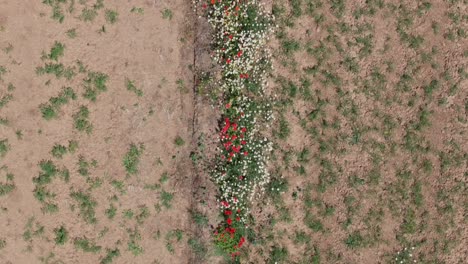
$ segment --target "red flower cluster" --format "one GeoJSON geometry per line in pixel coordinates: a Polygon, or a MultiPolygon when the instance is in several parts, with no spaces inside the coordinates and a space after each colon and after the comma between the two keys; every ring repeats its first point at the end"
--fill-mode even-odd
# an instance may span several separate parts
{"type": "Polygon", "coordinates": [[[245,238],[243,237],[241,237],[237,247],[240,248],[245,242],[245,238]]]}
{"type": "MultiPolygon", "coordinates": [[[[243,127],[239,131],[237,123],[231,123],[230,118],[225,118],[224,122],[224,126],[221,131],[220,136],[224,149],[228,152],[227,157],[223,156],[222,155],[222,159],[227,158],[230,162],[235,155],[236,154],[241,153],[241,149],[248,143],[244,139],[246,131],[247,133],[247,128],[243,127]]],[[[226,108],[231,108],[230,104],[226,104],[226,108]]],[[[247,151],[243,151],[244,156],[247,156],[247,151]]],[[[237,120],[238,120],[242,117],[238,117],[237,120]]]]}

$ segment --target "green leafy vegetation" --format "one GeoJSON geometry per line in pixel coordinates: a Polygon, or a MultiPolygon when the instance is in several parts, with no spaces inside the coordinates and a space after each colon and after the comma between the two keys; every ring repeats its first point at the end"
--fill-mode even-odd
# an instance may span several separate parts
{"type": "Polygon", "coordinates": [[[129,149],[123,159],[123,165],[126,171],[129,175],[133,175],[137,173],[138,171],[138,167],[140,160],[140,158],[144,150],[144,146],[145,145],[141,144],[138,146],[135,144],[131,144],[129,149]]]}

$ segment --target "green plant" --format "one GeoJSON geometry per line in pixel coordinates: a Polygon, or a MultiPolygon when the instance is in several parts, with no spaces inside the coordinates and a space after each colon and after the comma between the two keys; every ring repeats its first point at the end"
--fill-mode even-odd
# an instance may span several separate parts
{"type": "MultiPolygon", "coordinates": [[[[13,99],[13,95],[9,94],[7,94],[5,95],[0,98],[0,109],[4,107],[13,99]]],[[[1,74],[0,76],[1,78],[1,74]]]]}
{"type": "Polygon", "coordinates": [[[128,79],[125,80],[126,86],[128,91],[134,92],[136,95],[140,97],[143,96],[143,92],[142,90],[137,88],[134,83],[135,82],[128,79]]]}
{"type": "Polygon", "coordinates": [[[58,61],[58,59],[64,55],[65,45],[59,42],[55,41],[54,45],[53,46],[50,51],[50,52],[47,56],[48,59],[58,61]]]}
{"type": "Polygon", "coordinates": [[[139,7],[132,7],[132,10],[131,8],[130,12],[135,13],[142,15],[144,14],[144,9],[139,7]]]}
{"type": "Polygon", "coordinates": [[[97,101],[97,96],[101,93],[107,91],[107,85],[108,75],[100,72],[89,71],[86,78],[83,81],[83,85],[85,89],[83,96],[87,99],[93,102],[97,101]]]}
{"type": "Polygon", "coordinates": [[[203,259],[205,259],[206,254],[208,253],[208,249],[207,248],[200,239],[196,238],[189,238],[187,242],[192,251],[200,258],[203,259]]]}
{"type": "Polygon", "coordinates": [[[3,158],[10,149],[11,147],[9,143],[8,144],[8,139],[3,139],[1,140],[0,141],[0,158],[3,158]]]}
{"type": "Polygon", "coordinates": [[[89,113],[90,113],[87,107],[85,106],[81,106],[78,112],[76,112],[73,116],[74,122],[74,126],[77,130],[81,132],[85,132],[89,134],[93,131],[93,126],[88,119],[89,119],[89,113]]]}
{"type": "Polygon", "coordinates": [[[270,250],[270,255],[268,261],[269,264],[276,264],[287,263],[289,253],[287,249],[284,247],[275,247],[277,246],[273,247],[271,251],[270,250]]]}
{"type": "Polygon", "coordinates": [[[106,21],[110,23],[111,24],[112,24],[116,23],[118,19],[118,15],[117,11],[108,9],[105,11],[105,15],[106,21]]]}
{"type": "Polygon", "coordinates": [[[142,247],[139,245],[138,245],[137,241],[141,240],[141,236],[136,229],[134,230],[129,230],[129,242],[127,243],[128,249],[131,253],[135,256],[141,255],[144,251],[143,247],[142,247]]]}
{"type": "Polygon", "coordinates": [[[109,219],[111,220],[115,217],[117,212],[117,209],[112,203],[109,208],[105,210],[105,213],[108,218],[109,219]]]}
{"type": "Polygon", "coordinates": [[[82,192],[72,192],[70,195],[71,198],[75,200],[78,204],[80,209],[80,214],[84,221],[87,223],[93,224],[97,222],[97,219],[95,215],[95,208],[97,205],[97,201],[93,200],[90,194],[86,194],[82,192]]]}
{"type": "Polygon", "coordinates": [[[180,136],[177,136],[174,141],[174,144],[177,146],[182,146],[186,143],[185,142],[180,136]]]}
{"type": "Polygon", "coordinates": [[[93,242],[89,240],[89,239],[85,237],[80,237],[82,238],[77,238],[74,240],[74,244],[75,248],[80,249],[85,252],[96,253],[101,251],[102,247],[97,245],[93,242]]]}
{"type": "Polygon", "coordinates": [[[162,17],[165,19],[171,20],[173,17],[173,13],[170,9],[166,8],[162,11],[161,10],[162,17]]]}
{"type": "Polygon", "coordinates": [[[144,150],[144,145],[142,144],[141,143],[138,147],[137,145],[132,143],[130,146],[128,151],[123,158],[123,165],[127,173],[127,174],[132,175],[136,174],[138,171],[138,165],[140,161],[140,158],[144,150]]]}
{"type": "Polygon", "coordinates": [[[86,7],[86,8],[83,9],[81,15],[80,14],[80,19],[86,22],[91,22],[96,18],[98,14],[96,10],[95,9],[91,9],[86,7]]]}
{"type": "Polygon", "coordinates": [[[51,152],[52,156],[53,156],[60,159],[64,156],[63,155],[67,153],[67,148],[64,146],[59,144],[55,144],[52,149],[51,152]]]}
{"type": "Polygon", "coordinates": [[[347,240],[346,238],[345,243],[349,248],[353,249],[356,249],[364,246],[365,244],[364,238],[363,237],[360,232],[356,231],[348,235],[347,240]]]}
{"type": "Polygon", "coordinates": [[[58,245],[63,245],[68,241],[68,237],[69,233],[68,232],[65,228],[66,227],[62,226],[59,228],[54,229],[55,237],[55,243],[58,245]]]}
{"type": "Polygon", "coordinates": [[[162,189],[160,196],[161,202],[162,200],[162,205],[168,209],[171,208],[171,203],[174,197],[175,196],[171,193],[167,192],[163,190],[162,189]]]}
{"type": "Polygon", "coordinates": [[[100,264],[107,264],[112,263],[114,259],[120,256],[120,250],[117,248],[113,249],[106,249],[107,253],[105,257],[100,261],[100,264]]]}
{"type": "Polygon", "coordinates": [[[71,28],[73,29],[70,29],[66,31],[66,35],[71,39],[73,39],[77,37],[76,28],[71,28]]]}
{"type": "Polygon", "coordinates": [[[199,227],[203,227],[208,226],[208,217],[200,212],[192,212],[191,215],[193,220],[199,227]]]}

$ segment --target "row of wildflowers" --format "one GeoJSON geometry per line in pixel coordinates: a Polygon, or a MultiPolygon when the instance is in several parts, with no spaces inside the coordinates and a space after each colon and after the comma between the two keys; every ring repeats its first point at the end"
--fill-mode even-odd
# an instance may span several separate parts
{"type": "Polygon", "coordinates": [[[272,118],[271,108],[264,91],[267,73],[271,66],[270,61],[270,55],[266,47],[268,39],[272,32],[273,17],[267,13],[261,4],[256,0],[194,0],[196,11],[201,13],[211,25],[213,30],[212,41],[213,50],[212,57],[221,67],[220,84],[223,98],[222,116],[219,126],[219,137],[218,152],[214,168],[211,173],[212,179],[219,187],[218,204],[224,220],[219,224],[214,234],[214,240],[216,245],[236,258],[239,254],[239,250],[247,240],[246,236],[249,223],[250,208],[254,198],[261,194],[269,180],[269,176],[266,165],[272,145],[264,135],[272,118]]]}

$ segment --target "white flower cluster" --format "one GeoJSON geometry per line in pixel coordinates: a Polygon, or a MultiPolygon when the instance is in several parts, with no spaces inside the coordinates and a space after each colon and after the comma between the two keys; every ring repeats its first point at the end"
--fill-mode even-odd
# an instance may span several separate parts
{"type": "Polygon", "coordinates": [[[272,143],[262,136],[263,132],[268,125],[263,123],[273,119],[269,104],[264,102],[264,89],[266,82],[266,73],[271,67],[270,59],[272,55],[266,47],[267,42],[273,30],[272,26],[274,18],[268,14],[257,0],[194,0],[195,11],[201,10],[214,30],[213,39],[214,52],[212,56],[214,60],[222,66],[221,88],[226,99],[226,106],[223,114],[224,122],[221,127],[219,152],[220,156],[212,173],[213,180],[220,187],[219,203],[222,210],[229,210],[234,212],[244,224],[249,213],[249,206],[256,193],[263,192],[270,179],[267,167],[268,155],[272,150],[272,143]],[[249,89],[253,85],[257,89],[249,89]]]}

